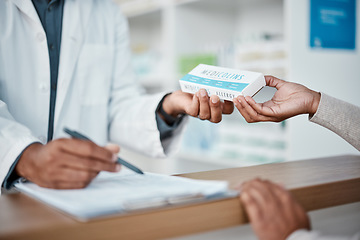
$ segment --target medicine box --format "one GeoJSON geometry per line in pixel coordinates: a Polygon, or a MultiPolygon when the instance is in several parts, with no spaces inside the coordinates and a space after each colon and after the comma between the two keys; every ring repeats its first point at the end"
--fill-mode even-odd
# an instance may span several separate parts
{"type": "Polygon", "coordinates": [[[209,96],[213,95],[217,95],[220,99],[232,101],[236,97],[240,95],[247,96],[253,96],[266,85],[264,75],[261,73],[239,70],[221,67],[213,66],[204,64],[200,64],[182,78],[179,80],[182,92],[195,93],[203,88],[207,91],[209,96]]]}

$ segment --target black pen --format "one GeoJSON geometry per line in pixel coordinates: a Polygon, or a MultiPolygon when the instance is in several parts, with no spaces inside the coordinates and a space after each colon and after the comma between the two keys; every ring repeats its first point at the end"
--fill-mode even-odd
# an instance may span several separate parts
{"type": "MultiPolygon", "coordinates": [[[[65,127],[63,130],[72,137],[77,139],[86,140],[92,142],[89,138],[75,131],[73,131],[65,127]]],[[[118,163],[125,166],[126,167],[130,169],[139,174],[144,174],[141,170],[133,165],[118,157],[117,162],[118,163]]]]}

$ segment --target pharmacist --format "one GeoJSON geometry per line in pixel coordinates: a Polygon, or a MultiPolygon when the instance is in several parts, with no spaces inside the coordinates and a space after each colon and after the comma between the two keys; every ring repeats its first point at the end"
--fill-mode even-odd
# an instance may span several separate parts
{"type": "Polygon", "coordinates": [[[185,123],[180,116],[187,114],[214,122],[219,122],[223,113],[230,113],[234,110],[231,102],[221,103],[217,97],[209,98],[204,90],[194,95],[186,94],[178,91],[171,94],[146,95],[142,89],[135,83],[131,65],[127,23],[115,4],[110,1],[54,0],[1,0],[0,5],[0,181],[3,187],[9,187],[14,180],[23,177],[41,186],[52,188],[83,188],[101,171],[119,171],[120,167],[113,161],[119,147],[101,147],[111,141],[151,156],[163,157],[175,149],[185,123]],[[98,144],[67,138],[63,131],[64,126],[84,133],[98,144]]]}

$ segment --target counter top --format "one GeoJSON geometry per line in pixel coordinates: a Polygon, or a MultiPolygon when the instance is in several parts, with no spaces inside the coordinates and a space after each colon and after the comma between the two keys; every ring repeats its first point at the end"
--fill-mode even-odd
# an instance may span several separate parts
{"type": "MultiPolygon", "coordinates": [[[[170,207],[139,212],[94,220],[84,223],[79,222],[36,200],[21,193],[2,195],[0,199],[0,239],[96,239],[154,239],[174,237],[224,228],[247,223],[248,221],[238,198],[231,198],[182,206],[170,207]]],[[[231,188],[243,182],[258,177],[281,183],[285,186],[304,207],[307,211],[330,207],[360,201],[360,155],[349,155],[262,165],[250,167],[234,168],[186,174],[180,176],[196,179],[211,180],[227,180],[231,188]]]]}

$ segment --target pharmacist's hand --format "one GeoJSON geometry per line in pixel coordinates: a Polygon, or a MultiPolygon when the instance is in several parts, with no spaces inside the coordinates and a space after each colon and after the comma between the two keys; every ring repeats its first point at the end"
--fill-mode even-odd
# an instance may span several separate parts
{"type": "Polygon", "coordinates": [[[310,230],[310,221],[305,211],[295,199],[291,196],[289,192],[285,190],[280,186],[271,182],[258,179],[257,179],[244,183],[241,187],[240,199],[247,213],[251,225],[259,240],[284,240],[295,231],[301,229],[305,229],[310,230]]]}
{"type": "Polygon", "coordinates": [[[101,171],[105,171],[116,172],[120,170],[120,165],[116,163],[117,155],[119,151],[119,147],[115,145],[110,145],[106,147],[101,147],[91,142],[75,139],[60,139],[49,142],[46,146],[39,143],[35,143],[26,148],[18,162],[15,168],[17,174],[43,187],[61,189],[73,189],[86,187],[97,174],[101,171]]]}
{"type": "Polygon", "coordinates": [[[291,117],[301,114],[308,114],[313,115],[317,110],[320,99],[320,93],[309,89],[302,85],[281,80],[272,76],[265,76],[266,85],[278,89],[272,99],[264,103],[257,103],[249,96],[246,97],[240,96],[234,99],[234,104],[246,121],[250,123],[257,122],[268,121],[279,122],[291,117]]]}
{"type": "Polygon", "coordinates": [[[234,106],[232,102],[228,101],[221,102],[218,96],[214,96],[208,97],[206,90],[202,89],[195,94],[185,93],[180,90],[174,92],[166,97],[163,102],[163,108],[165,112],[172,116],[176,117],[180,114],[185,114],[200,118],[202,120],[209,120],[210,122],[217,123],[222,120],[222,114],[230,114],[233,112],[234,106]]]}

